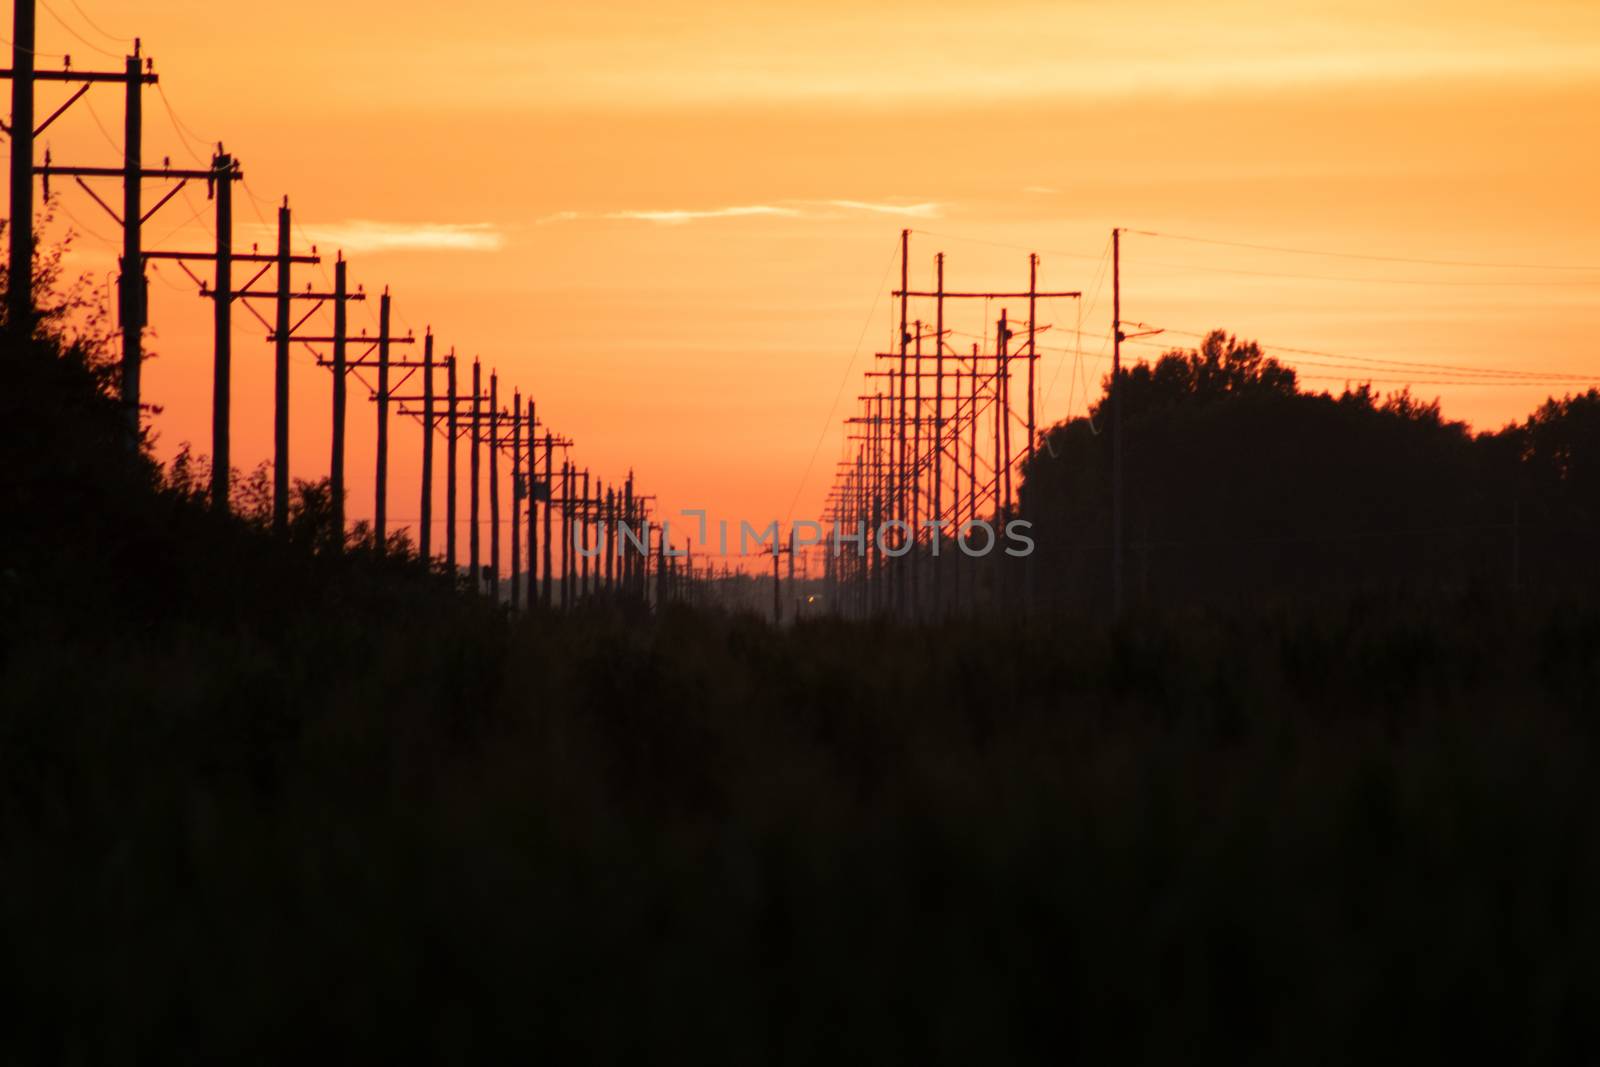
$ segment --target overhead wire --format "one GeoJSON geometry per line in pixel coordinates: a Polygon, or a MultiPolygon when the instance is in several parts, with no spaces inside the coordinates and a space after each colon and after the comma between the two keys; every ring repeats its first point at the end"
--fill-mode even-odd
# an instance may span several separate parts
{"type": "Polygon", "coordinates": [[[1162,231],[1127,229],[1127,233],[1187,242],[1264,251],[1345,259],[1438,266],[1451,266],[1493,269],[1520,269],[1562,271],[1600,272],[1600,266],[1568,264],[1538,264],[1408,257],[1335,251],[1263,244],[1177,234],[1162,231]]]}
{"type": "Polygon", "coordinates": [[[90,49],[108,58],[119,59],[125,57],[101,47],[81,34],[75,29],[47,2],[42,2],[42,6],[69,34],[90,49]]]}

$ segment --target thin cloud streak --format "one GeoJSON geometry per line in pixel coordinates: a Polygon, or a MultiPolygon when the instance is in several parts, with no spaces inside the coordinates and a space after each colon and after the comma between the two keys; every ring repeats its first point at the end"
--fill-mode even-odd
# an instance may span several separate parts
{"type": "MultiPolygon", "coordinates": [[[[442,251],[491,252],[500,250],[505,244],[504,235],[492,223],[410,223],[352,219],[340,222],[299,224],[295,226],[296,237],[322,247],[353,253],[376,253],[400,251],[442,251]]],[[[253,228],[265,234],[274,229],[258,225],[253,228]]]]}
{"type": "Polygon", "coordinates": [[[874,213],[916,218],[938,218],[942,211],[938,201],[904,204],[843,199],[782,201],[778,204],[737,205],[719,208],[697,209],[625,210],[590,213],[567,210],[554,213],[536,220],[536,226],[591,220],[643,221],[666,225],[681,225],[692,222],[723,219],[756,217],[802,219],[829,219],[842,217],[841,212],[874,213]]]}

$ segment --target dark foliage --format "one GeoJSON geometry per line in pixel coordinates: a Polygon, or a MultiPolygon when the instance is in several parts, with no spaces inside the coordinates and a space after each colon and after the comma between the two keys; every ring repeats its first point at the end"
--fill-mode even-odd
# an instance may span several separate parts
{"type": "MultiPolygon", "coordinates": [[[[1380,397],[1362,385],[1337,396],[1299,392],[1293,371],[1262,355],[1258,347],[1215,331],[1193,352],[1176,351],[1125,373],[1126,576],[1131,604],[1234,604],[1363,590],[1440,590],[1595,587],[1600,561],[1589,547],[1600,532],[1600,394],[1594,391],[1541,406],[1525,423],[1477,437],[1407,391],[1380,397]]],[[[1104,400],[1084,418],[1056,426],[1028,470],[1021,497],[1040,549],[1034,566],[1041,602],[1080,612],[1109,601],[1111,445],[1104,400]]]]}
{"type": "MultiPolygon", "coordinates": [[[[656,617],[614,609],[510,621],[407,558],[333,543],[322,488],[302,487],[291,537],[209,513],[192,492],[195,467],[166,476],[118,442],[119,415],[80,361],[50,343],[5,351],[4,526],[0,678],[0,900],[7,1059],[18,1062],[534,1059],[556,1062],[1447,1062],[1585,1062],[1600,1055],[1600,851],[1594,710],[1600,690],[1600,614],[1591,604],[1489,593],[1359,595],[1278,609],[1173,612],[1118,630],[1092,622],[932,627],[810,622],[782,632],[753,619],[670,610],[656,617]]],[[[1370,419],[1421,444],[1455,433],[1362,403],[1328,401],[1327,420],[1370,419]]],[[[1528,447],[1578,478],[1589,446],[1551,429],[1528,447]]]]}

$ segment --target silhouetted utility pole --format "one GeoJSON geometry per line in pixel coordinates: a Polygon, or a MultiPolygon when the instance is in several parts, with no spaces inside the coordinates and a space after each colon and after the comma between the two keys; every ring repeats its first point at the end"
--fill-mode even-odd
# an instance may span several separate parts
{"type": "Polygon", "coordinates": [[[521,559],[520,555],[521,533],[521,502],[526,498],[526,485],[523,472],[521,395],[519,389],[514,389],[511,411],[512,433],[512,502],[510,527],[511,545],[510,601],[513,609],[519,608],[521,601],[521,559]]]}
{"type": "Polygon", "coordinates": [[[589,595],[589,558],[586,554],[589,549],[589,510],[595,503],[589,497],[589,469],[584,466],[584,493],[578,507],[578,586],[586,596],[589,595]]]}
{"type": "Polygon", "coordinates": [[[447,391],[446,438],[447,442],[446,550],[449,573],[453,583],[458,574],[457,532],[457,446],[459,430],[458,424],[456,360],[453,348],[446,360],[447,372],[447,391]]]}
{"type": "Polygon", "coordinates": [[[380,297],[378,352],[376,448],[374,521],[374,548],[380,553],[386,552],[387,540],[388,434],[391,301],[390,292],[386,287],[380,297]]]}
{"type": "MultiPolygon", "coordinates": [[[[777,626],[783,624],[783,584],[778,578],[778,547],[774,545],[772,551],[772,625],[777,626]]],[[[775,539],[777,534],[772,534],[775,539]]]]}
{"type": "Polygon", "coordinates": [[[125,98],[123,204],[123,249],[119,282],[119,305],[121,312],[123,392],[126,401],[131,398],[132,404],[127,413],[134,441],[138,440],[140,428],[140,383],[142,367],[142,336],[147,320],[147,282],[141,245],[144,214],[142,203],[142,96],[143,84],[137,39],[134,54],[125,58],[125,98]]]}
{"type": "Polygon", "coordinates": [[[491,599],[499,603],[500,547],[499,500],[499,411],[496,372],[490,372],[488,434],[489,499],[490,513],[490,565],[489,594],[491,599]]]}
{"type": "Polygon", "coordinates": [[[1123,537],[1123,388],[1120,355],[1120,345],[1123,339],[1120,315],[1120,228],[1114,228],[1112,233],[1113,251],[1113,359],[1111,389],[1112,453],[1112,503],[1111,512],[1113,617],[1121,618],[1124,611],[1123,537]]]}
{"type": "Polygon", "coordinates": [[[330,463],[330,483],[338,529],[342,542],[345,520],[345,462],[347,391],[348,278],[347,263],[340,252],[335,261],[335,274],[332,346],[332,401],[333,415],[330,463]]]}
{"type": "Polygon", "coordinates": [[[231,467],[231,446],[229,429],[231,416],[232,204],[232,185],[236,168],[231,158],[219,149],[211,161],[215,177],[211,183],[216,215],[213,312],[214,342],[211,491],[213,508],[220,512],[228,510],[231,467]]]}
{"type": "Polygon", "coordinates": [[[618,535],[616,521],[617,495],[614,487],[607,486],[604,496],[603,527],[605,531],[607,549],[605,553],[604,580],[608,593],[615,595],[616,564],[620,542],[618,535]]]}
{"type": "Polygon", "coordinates": [[[539,591],[539,489],[538,454],[534,449],[534,431],[539,429],[538,410],[532,400],[528,400],[528,473],[528,553],[528,608],[532,612],[534,603],[538,603],[539,591]]]}
{"type": "Polygon", "coordinates": [[[278,211],[277,278],[274,395],[274,467],[273,528],[280,534],[286,530],[289,492],[289,434],[290,263],[290,213],[286,196],[278,211]]]}
{"type": "Polygon", "coordinates": [[[553,450],[555,446],[555,440],[552,434],[546,434],[543,439],[545,476],[544,495],[542,577],[541,600],[546,610],[552,607],[552,508],[554,493],[553,450]]]}
{"type": "Polygon", "coordinates": [[[470,429],[469,548],[469,564],[472,576],[472,587],[474,591],[481,591],[479,514],[480,509],[481,373],[479,362],[475,357],[472,370],[472,382],[473,388],[470,429]]]}
{"type": "Polygon", "coordinates": [[[572,502],[574,474],[573,464],[569,461],[564,461],[562,467],[562,490],[561,501],[562,523],[562,591],[561,604],[563,611],[571,608],[573,599],[572,502]]]}
{"type": "Polygon", "coordinates": [[[10,221],[7,307],[9,328],[20,338],[32,335],[34,308],[32,292],[33,214],[35,4],[33,0],[15,0],[12,33],[12,69],[7,73],[13,82],[10,131],[10,221]]]}
{"type": "Polygon", "coordinates": [[[419,521],[419,557],[425,567],[430,566],[432,541],[431,534],[433,486],[433,462],[435,426],[434,381],[434,345],[430,327],[426,327],[424,337],[422,462],[419,521]]]}
{"type": "MultiPolygon", "coordinates": [[[[943,403],[944,361],[944,253],[936,255],[935,384],[935,406],[933,432],[934,442],[934,459],[932,475],[932,502],[929,516],[937,522],[943,518],[942,472],[945,462],[944,407],[943,403]]],[[[933,597],[935,615],[942,615],[945,608],[942,591],[943,559],[937,552],[933,561],[934,585],[933,597]]],[[[943,535],[942,528],[935,526],[932,535],[936,543],[943,535]]]]}

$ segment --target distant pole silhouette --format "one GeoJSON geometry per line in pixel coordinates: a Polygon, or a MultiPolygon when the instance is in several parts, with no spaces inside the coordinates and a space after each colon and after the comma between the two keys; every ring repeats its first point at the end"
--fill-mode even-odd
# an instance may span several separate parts
{"type": "MultiPolygon", "coordinates": [[[[910,450],[910,503],[908,515],[910,530],[909,537],[912,549],[908,557],[909,571],[909,610],[911,617],[916,618],[919,612],[919,584],[918,563],[920,534],[922,467],[922,413],[923,407],[922,390],[923,336],[922,323],[919,319],[915,326],[914,371],[915,390],[912,407],[912,442],[910,450]]],[[[791,569],[794,560],[791,554],[791,569]]]]}
{"type": "Polygon", "coordinates": [[[447,444],[446,471],[446,552],[449,572],[452,582],[458,577],[457,526],[457,453],[459,433],[457,398],[457,362],[453,349],[446,358],[447,386],[446,440],[447,444]]]}
{"type": "Polygon", "coordinates": [[[1111,389],[1112,453],[1112,496],[1111,519],[1112,555],[1112,608],[1114,618],[1121,618],[1124,611],[1123,528],[1124,473],[1123,468],[1123,389],[1120,354],[1120,345],[1123,338],[1120,315],[1120,228],[1113,228],[1113,359],[1111,389]]]}
{"type": "Polygon", "coordinates": [[[572,544],[573,532],[572,499],[574,474],[573,465],[570,461],[564,461],[562,471],[562,488],[561,501],[562,523],[562,590],[561,605],[563,610],[571,608],[573,597],[573,557],[572,544]]]}
{"type": "Polygon", "coordinates": [[[380,298],[376,410],[377,414],[376,440],[377,444],[375,486],[374,548],[380,553],[386,552],[387,519],[388,427],[390,350],[391,295],[386,287],[380,298]]]}
{"type": "Polygon", "coordinates": [[[538,603],[539,583],[539,494],[534,491],[534,486],[538,485],[538,455],[533,450],[533,436],[539,425],[538,413],[531,398],[528,402],[528,608],[532,612],[534,603],[538,603]]]}
{"type": "Polygon", "coordinates": [[[290,254],[290,212],[286,196],[278,212],[277,277],[274,394],[274,472],[273,527],[280,534],[287,530],[289,491],[289,402],[290,294],[291,277],[290,254]]]}
{"type": "MultiPolygon", "coordinates": [[[[632,470],[628,472],[624,488],[626,520],[630,527],[637,527],[637,517],[632,470]]],[[[627,591],[629,596],[637,596],[639,592],[638,580],[639,562],[635,555],[625,556],[627,580],[627,591]]]]}
{"type": "Polygon", "coordinates": [[[144,259],[141,243],[144,214],[142,203],[142,90],[143,86],[139,41],[135,39],[134,54],[125,58],[125,97],[122,252],[120,296],[122,347],[122,392],[133,445],[137,446],[140,431],[142,351],[142,335],[146,320],[147,295],[144,259]]]}
{"type": "Polygon", "coordinates": [[[333,376],[331,457],[330,462],[330,486],[337,528],[342,544],[345,524],[345,468],[347,403],[348,265],[341,252],[337,255],[334,272],[334,294],[332,349],[333,376]]]}
{"type": "Polygon", "coordinates": [[[470,423],[469,500],[469,561],[473,591],[481,591],[482,579],[480,564],[480,480],[481,404],[481,371],[479,362],[475,357],[472,369],[472,402],[470,423]]]}
{"type": "MultiPolygon", "coordinates": [[[[945,464],[944,449],[944,282],[944,253],[936,255],[935,387],[934,440],[935,455],[932,473],[932,503],[929,516],[936,521],[942,520],[943,510],[942,472],[945,464]]],[[[945,608],[942,585],[942,578],[945,565],[942,557],[936,557],[933,562],[935,615],[941,615],[945,608]]],[[[942,527],[934,526],[933,536],[936,540],[942,538],[942,527]]]]}
{"type": "Polygon", "coordinates": [[[211,496],[213,509],[220,513],[228,512],[231,474],[230,426],[231,422],[231,311],[234,298],[232,276],[232,180],[233,160],[219,149],[213,157],[216,237],[213,303],[214,347],[211,496]]]}
{"type": "Polygon", "coordinates": [[[614,486],[608,486],[605,493],[604,523],[606,528],[607,546],[605,557],[605,582],[608,593],[615,593],[616,561],[619,544],[616,522],[616,492],[614,486]]]}
{"type": "Polygon", "coordinates": [[[521,502],[525,496],[526,483],[523,478],[522,427],[520,389],[514,389],[511,411],[512,431],[512,501],[510,527],[510,601],[513,609],[519,608],[521,601],[521,564],[520,555],[521,533],[521,502]]]}
{"type": "Polygon", "coordinates": [[[433,484],[434,424],[434,341],[430,326],[425,329],[424,345],[423,390],[422,478],[420,501],[419,539],[419,557],[425,568],[431,564],[431,535],[433,484]]]}
{"type": "MultiPolygon", "coordinates": [[[[1036,388],[1037,278],[1039,256],[1035,253],[1030,253],[1030,272],[1028,318],[1027,429],[1026,470],[1032,473],[1035,456],[1037,435],[1036,414],[1036,388]]],[[[1034,593],[1034,557],[1030,554],[1024,559],[1024,576],[1022,606],[1025,612],[1031,610],[1034,593]]]]}
{"type": "Polygon", "coordinates": [[[553,600],[552,538],[553,522],[552,508],[554,503],[555,489],[553,462],[554,436],[547,432],[544,438],[544,475],[543,544],[541,600],[546,609],[552,608],[553,600]]]}
{"type": "Polygon", "coordinates": [[[500,547],[499,494],[499,422],[500,414],[497,389],[497,373],[491,370],[490,379],[488,441],[488,479],[490,514],[490,551],[489,594],[492,600],[499,602],[500,547]]]}
{"type": "Polygon", "coordinates": [[[578,588],[585,596],[589,595],[589,557],[585,554],[589,548],[589,510],[592,503],[589,498],[589,469],[584,466],[584,493],[578,507],[578,544],[582,546],[582,552],[578,552],[578,588]]]}
{"type": "MultiPolygon", "coordinates": [[[[975,524],[977,516],[977,453],[979,382],[979,345],[972,344],[972,358],[969,389],[969,456],[967,485],[968,491],[967,520],[975,524]]],[[[967,607],[975,611],[978,601],[978,579],[977,560],[963,553],[968,575],[967,592],[967,607]]]]}
{"type": "Polygon", "coordinates": [[[12,31],[12,100],[10,134],[10,216],[8,292],[8,325],[17,337],[31,336],[34,322],[34,307],[32,289],[32,263],[34,244],[33,219],[35,10],[35,0],[15,0],[12,31]]]}

